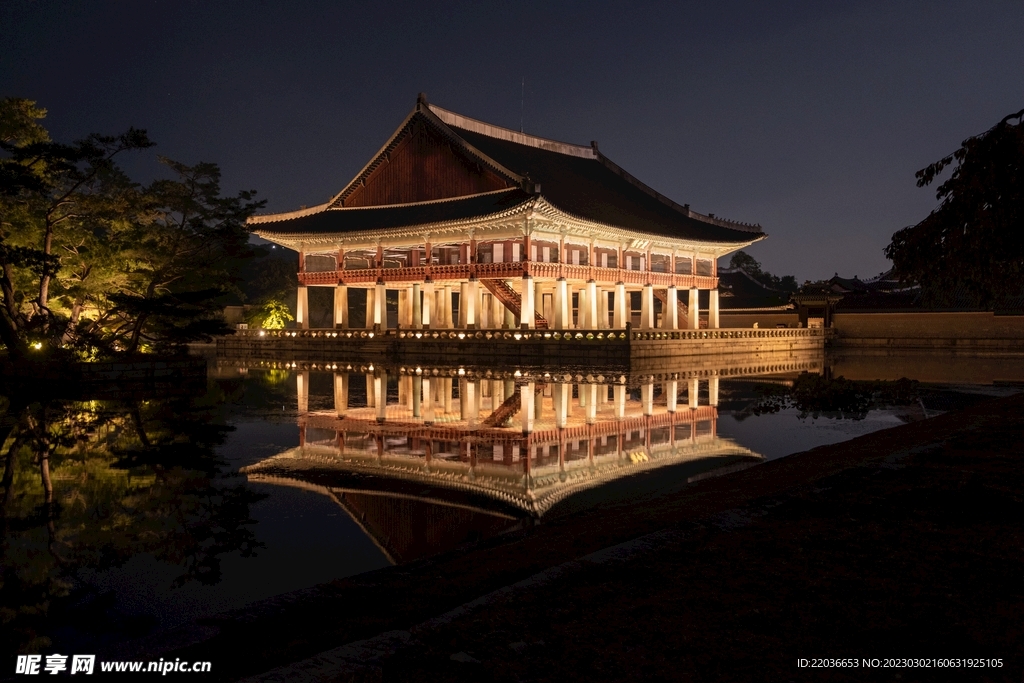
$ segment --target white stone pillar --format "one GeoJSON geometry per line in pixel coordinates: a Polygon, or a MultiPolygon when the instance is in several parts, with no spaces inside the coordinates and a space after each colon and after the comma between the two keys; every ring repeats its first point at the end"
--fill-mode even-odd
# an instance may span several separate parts
{"type": "Polygon", "coordinates": [[[666,301],[662,317],[663,329],[671,330],[675,330],[679,328],[677,290],[674,285],[670,285],[667,290],[666,301]]]}
{"type": "Polygon", "coordinates": [[[558,278],[555,284],[554,301],[554,329],[559,330],[569,329],[571,321],[570,310],[570,303],[567,284],[565,278],[558,278]]]}
{"type": "Polygon", "coordinates": [[[412,286],[412,327],[415,329],[421,329],[423,325],[423,320],[420,285],[421,284],[415,283],[412,286]]]}
{"type": "Polygon", "coordinates": [[[619,281],[615,286],[614,304],[613,317],[614,315],[613,328],[621,330],[625,328],[629,318],[627,302],[627,296],[624,283],[619,281]]]}
{"type": "Polygon", "coordinates": [[[642,293],[640,329],[647,330],[655,328],[655,314],[654,305],[653,286],[649,283],[644,286],[642,293]]]}
{"type": "MultiPolygon", "coordinates": [[[[479,289],[479,283],[475,278],[471,278],[465,285],[466,296],[465,299],[465,314],[464,327],[468,329],[476,329],[479,325],[479,302],[480,298],[479,289]]],[[[463,306],[460,300],[460,308],[463,306]]]]}
{"type": "Polygon", "coordinates": [[[372,328],[374,323],[374,318],[376,310],[375,303],[375,288],[366,288],[366,295],[365,322],[364,327],[368,329],[372,328]]]}
{"type": "Polygon", "coordinates": [[[464,329],[466,324],[467,299],[468,287],[468,282],[461,282],[459,285],[459,293],[460,299],[458,320],[456,326],[457,329],[464,329]]]}
{"type": "Polygon", "coordinates": [[[334,395],[335,411],[339,417],[344,417],[348,409],[349,377],[348,373],[334,373],[334,395]]]}
{"type": "Polygon", "coordinates": [[[420,322],[420,327],[427,329],[431,328],[435,298],[434,285],[432,281],[427,281],[422,285],[423,301],[420,322]]]}
{"type": "Polygon", "coordinates": [[[699,379],[691,379],[689,382],[688,392],[689,408],[696,410],[699,406],[699,379]]]}
{"type": "Polygon", "coordinates": [[[709,405],[717,407],[719,402],[719,377],[716,376],[709,378],[709,405]]]}
{"type": "Polygon", "coordinates": [[[309,325],[308,300],[308,288],[303,285],[299,285],[297,291],[296,322],[296,326],[301,329],[308,329],[309,325]]]}
{"type": "Polygon", "coordinates": [[[297,372],[296,377],[297,405],[297,413],[304,414],[308,412],[309,382],[309,372],[297,372]]]}
{"type": "Polygon", "coordinates": [[[521,281],[521,312],[520,317],[521,327],[525,329],[535,329],[535,312],[536,308],[535,297],[535,291],[532,278],[528,275],[524,275],[521,281]]]}
{"type": "Polygon", "coordinates": [[[349,323],[348,288],[346,285],[337,285],[334,292],[334,327],[342,329],[349,329],[349,323]]]}
{"type": "Polygon", "coordinates": [[[453,298],[452,287],[449,285],[444,285],[442,293],[442,319],[441,327],[444,329],[453,329],[454,324],[453,315],[453,298]]]}
{"type": "Polygon", "coordinates": [[[719,292],[717,288],[709,291],[709,329],[719,329],[719,292]]]}
{"type": "Polygon", "coordinates": [[[671,380],[664,383],[663,390],[666,396],[667,412],[672,413],[676,412],[677,408],[678,385],[678,381],[674,380],[671,380]]]}
{"type": "Polygon", "coordinates": [[[699,290],[696,288],[690,288],[689,293],[687,323],[688,329],[694,330],[699,329],[699,290]]]}
{"type": "Polygon", "coordinates": [[[597,288],[598,302],[598,324],[597,329],[604,330],[608,329],[609,325],[609,312],[608,291],[602,288],[597,288]]]}
{"type": "Polygon", "coordinates": [[[410,293],[408,289],[404,287],[398,292],[398,309],[397,324],[399,328],[406,329],[411,328],[413,319],[410,293]]]}
{"type": "Polygon", "coordinates": [[[553,327],[553,308],[550,315],[549,314],[545,307],[544,296],[544,287],[541,281],[535,279],[534,284],[534,304],[536,312],[540,312],[542,317],[544,317],[548,324],[549,328],[553,327]]]}
{"type": "Polygon", "coordinates": [[[475,325],[477,329],[481,329],[483,325],[484,303],[484,293],[485,287],[481,286],[476,279],[470,281],[475,283],[475,296],[474,319],[475,325]]]}
{"type": "Polygon", "coordinates": [[[522,431],[525,436],[533,432],[534,417],[535,383],[531,382],[522,386],[520,392],[520,409],[522,424],[522,431]]]}
{"type": "Polygon", "coordinates": [[[386,300],[386,287],[384,283],[378,282],[375,287],[374,306],[374,325],[379,325],[381,329],[385,329],[387,325],[386,300]]]}
{"type": "Polygon", "coordinates": [[[599,311],[597,286],[595,280],[588,280],[586,287],[586,309],[587,313],[586,318],[586,327],[583,329],[600,329],[598,311],[599,311]]]}

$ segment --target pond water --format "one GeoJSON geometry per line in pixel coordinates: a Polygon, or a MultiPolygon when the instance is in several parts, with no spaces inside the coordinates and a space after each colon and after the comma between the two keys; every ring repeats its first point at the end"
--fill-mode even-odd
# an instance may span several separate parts
{"type": "Polygon", "coordinates": [[[3,580],[0,605],[8,612],[3,641],[20,651],[93,651],[297,589],[447,551],[486,537],[530,527],[558,515],[583,514],[590,508],[674,493],[690,482],[952,410],[1021,387],[1020,362],[978,365],[976,382],[964,382],[964,362],[950,363],[953,382],[945,382],[936,360],[846,364],[855,382],[839,377],[844,366],[820,358],[775,364],[757,358],[720,368],[684,366],[655,372],[566,368],[381,367],[212,359],[209,383],[168,394],[136,393],[116,400],[32,401],[3,397],[3,580]],[[890,381],[914,375],[917,366],[927,382],[890,381]]]}

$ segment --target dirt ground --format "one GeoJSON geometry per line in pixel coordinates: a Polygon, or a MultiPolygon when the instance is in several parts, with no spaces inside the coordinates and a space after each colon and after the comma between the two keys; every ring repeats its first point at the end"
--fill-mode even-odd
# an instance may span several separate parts
{"type": "Polygon", "coordinates": [[[674,495],[622,503],[558,518],[531,531],[438,558],[339,581],[289,600],[207,623],[220,629],[219,636],[169,655],[214,661],[216,679],[230,680],[263,672],[393,628],[411,631],[410,645],[363,663],[357,675],[323,672],[324,680],[440,681],[699,681],[1024,680],[1024,395],[1017,395],[781,459],[721,478],[699,482],[674,495]],[[439,626],[415,626],[475,598],[556,565],[645,534],[670,529],[666,542],[620,561],[587,565],[549,582],[514,591],[495,603],[439,626]],[[883,668],[887,658],[960,660],[961,668],[883,668]],[[856,659],[858,668],[798,667],[800,658],[856,659]],[[976,659],[1000,660],[1002,666],[970,667],[976,659]],[[879,668],[864,668],[864,660],[879,659],[879,668]]]}

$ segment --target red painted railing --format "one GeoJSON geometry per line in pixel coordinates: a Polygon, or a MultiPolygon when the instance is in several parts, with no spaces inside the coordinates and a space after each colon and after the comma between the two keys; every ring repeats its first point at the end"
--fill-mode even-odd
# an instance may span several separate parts
{"type": "Polygon", "coordinates": [[[429,276],[434,280],[467,280],[472,276],[482,279],[515,279],[527,274],[540,279],[555,279],[562,277],[574,281],[587,281],[592,279],[606,286],[621,282],[633,285],[675,286],[681,288],[716,289],[718,284],[718,278],[714,276],[682,275],[667,273],[530,261],[516,262],[431,265],[396,268],[375,268],[327,271],[307,271],[298,273],[299,283],[308,286],[329,286],[341,283],[348,284],[422,282],[429,276]]]}

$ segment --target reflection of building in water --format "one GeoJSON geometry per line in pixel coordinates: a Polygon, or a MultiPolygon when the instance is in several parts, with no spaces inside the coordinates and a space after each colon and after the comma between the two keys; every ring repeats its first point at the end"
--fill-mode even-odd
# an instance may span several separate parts
{"type": "Polygon", "coordinates": [[[760,459],[760,455],[716,435],[718,378],[679,380],[608,378],[492,373],[492,377],[405,369],[394,378],[383,368],[364,374],[334,373],[334,410],[309,411],[309,372],[296,373],[299,414],[299,446],[244,469],[251,480],[312,487],[335,498],[392,557],[405,558],[447,546],[432,521],[455,532],[456,537],[491,534],[518,519],[540,517],[556,503],[577,492],[633,474],[683,462],[703,463],[695,469],[709,469],[731,458],[760,459]],[[397,400],[389,400],[388,381],[397,391],[397,400]],[[431,512],[422,503],[436,506],[431,512]]]}

